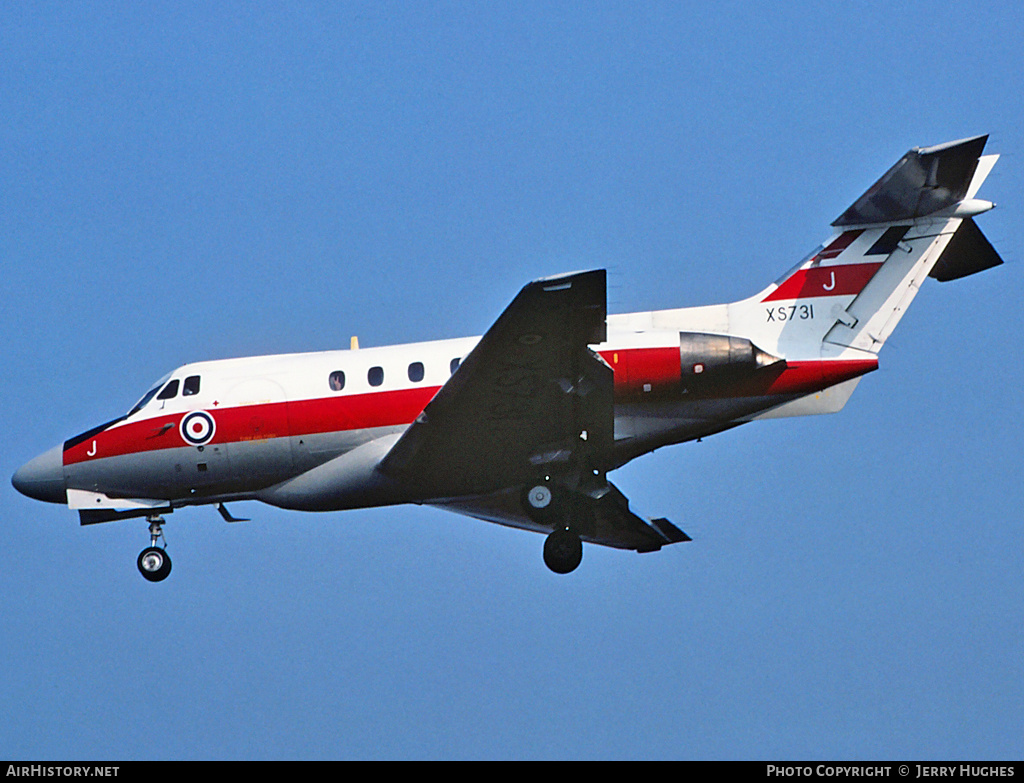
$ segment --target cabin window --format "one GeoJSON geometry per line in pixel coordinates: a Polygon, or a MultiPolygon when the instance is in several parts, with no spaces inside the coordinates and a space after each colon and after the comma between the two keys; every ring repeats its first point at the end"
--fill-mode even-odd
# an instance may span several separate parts
{"type": "Polygon", "coordinates": [[[167,384],[157,396],[157,400],[167,400],[176,397],[178,393],[179,383],[179,379],[174,379],[167,384]]]}
{"type": "Polygon", "coordinates": [[[412,362],[408,368],[408,376],[410,381],[415,382],[423,381],[425,373],[423,362],[412,362]]]}
{"type": "Polygon", "coordinates": [[[450,363],[450,373],[454,374],[459,367],[461,362],[461,358],[453,358],[450,363]]]}
{"type": "Polygon", "coordinates": [[[341,370],[330,373],[329,380],[329,385],[332,391],[340,391],[344,388],[345,382],[345,373],[341,370]]]}
{"type": "Polygon", "coordinates": [[[200,375],[188,376],[184,381],[182,393],[183,396],[190,396],[198,394],[200,389],[200,375]]]}
{"type": "Polygon", "coordinates": [[[376,387],[382,385],[384,378],[384,371],[382,367],[378,366],[374,366],[369,369],[367,378],[370,385],[376,387]]]}

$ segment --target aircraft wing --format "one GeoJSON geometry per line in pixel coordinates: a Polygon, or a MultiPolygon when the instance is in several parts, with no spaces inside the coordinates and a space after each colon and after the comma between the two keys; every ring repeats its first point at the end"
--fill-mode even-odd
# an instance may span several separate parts
{"type": "Polygon", "coordinates": [[[589,346],[606,340],[606,271],[596,270],[537,280],[524,287],[420,415],[381,461],[378,470],[412,488],[419,501],[501,524],[536,530],[550,530],[552,526],[534,521],[523,510],[520,491],[528,483],[549,477],[578,495],[589,510],[579,534],[583,540],[621,548],[653,551],[668,543],[690,539],[666,520],[645,521],[632,512],[622,493],[603,478],[611,466],[614,434],[613,371],[589,346]]]}
{"type": "Polygon", "coordinates": [[[525,286],[380,464],[379,470],[414,487],[417,495],[424,498],[476,495],[531,481],[548,473],[586,469],[603,469],[610,458],[613,436],[613,372],[587,345],[604,341],[606,332],[606,281],[604,269],[537,280],[525,286]]]}

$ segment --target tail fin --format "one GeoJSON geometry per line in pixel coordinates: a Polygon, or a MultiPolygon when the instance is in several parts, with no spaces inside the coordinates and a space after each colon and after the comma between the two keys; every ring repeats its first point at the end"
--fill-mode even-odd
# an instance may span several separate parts
{"type": "Polygon", "coordinates": [[[973,217],[995,206],[975,196],[999,156],[981,156],[988,136],[980,136],[926,148],[912,149],[832,224],[836,230],[830,240],[783,278],[754,297],[731,306],[730,321],[743,324],[761,348],[790,359],[802,355],[837,356],[851,349],[877,355],[928,275],[942,281],[960,278],[1003,263],[974,222],[973,217]]]}

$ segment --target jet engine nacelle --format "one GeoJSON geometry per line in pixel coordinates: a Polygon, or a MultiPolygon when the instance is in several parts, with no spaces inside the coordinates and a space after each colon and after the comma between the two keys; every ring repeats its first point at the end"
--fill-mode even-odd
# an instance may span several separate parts
{"type": "Polygon", "coordinates": [[[693,392],[736,380],[763,368],[773,365],[783,360],[760,349],[746,338],[718,334],[682,332],[680,336],[680,379],[684,391],[693,392]]]}

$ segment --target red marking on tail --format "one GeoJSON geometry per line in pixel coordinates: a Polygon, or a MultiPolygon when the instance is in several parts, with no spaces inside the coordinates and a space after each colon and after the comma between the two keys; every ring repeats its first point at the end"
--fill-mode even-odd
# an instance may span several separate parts
{"type": "Polygon", "coordinates": [[[789,300],[807,298],[856,294],[860,293],[882,265],[881,263],[861,263],[855,264],[815,267],[799,270],[781,284],[762,301],[789,300]]]}

